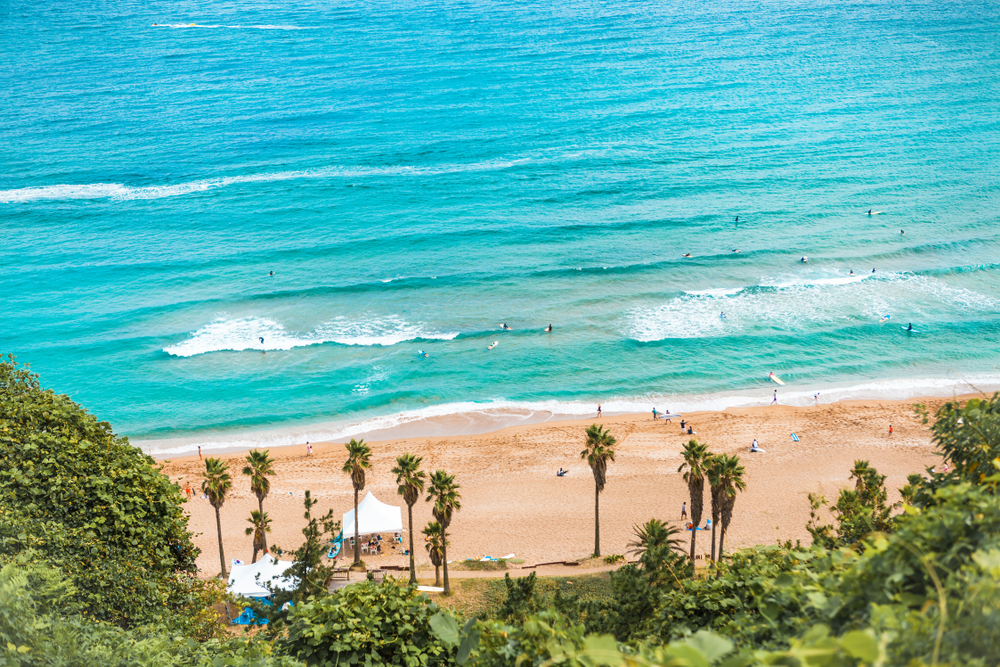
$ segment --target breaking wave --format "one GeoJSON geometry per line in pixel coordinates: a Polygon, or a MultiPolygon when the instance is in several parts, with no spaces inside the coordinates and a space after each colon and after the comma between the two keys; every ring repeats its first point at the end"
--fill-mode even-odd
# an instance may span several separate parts
{"type": "Polygon", "coordinates": [[[409,323],[395,316],[390,316],[362,321],[352,321],[342,317],[335,318],[307,333],[290,332],[281,324],[273,319],[257,317],[231,318],[221,317],[194,332],[188,339],[162,349],[168,354],[180,357],[188,357],[212,352],[229,351],[275,351],[326,343],[357,346],[388,346],[409,340],[426,339],[450,340],[457,336],[459,332],[445,333],[426,330],[422,325],[409,323]]]}

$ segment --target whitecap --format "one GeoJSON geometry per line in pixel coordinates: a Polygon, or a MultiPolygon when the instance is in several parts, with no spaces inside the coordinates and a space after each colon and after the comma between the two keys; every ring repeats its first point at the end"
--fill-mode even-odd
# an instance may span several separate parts
{"type": "Polygon", "coordinates": [[[802,278],[799,283],[788,279],[763,279],[759,285],[737,289],[716,289],[688,292],[659,306],[634,308],[625,315],[622,328],[626,337],[643,342],[680,338],[698,338],[782,332],[794,333],[880,319],[884,314],[904,312],[914,319],[945,321],[972,314],[1000,312],[1000,301],[984,294],[952,286],[936,278],[904,273],[885,273],[872,277],[802,278]]]}
{"type": "Polygon", "coordinates": [[[181,196],[239,184],[275,182],[294,180],[313,180],[335,178],[357,178],[395,176],[431,176],[459,172],[487,171],[508,168],[522,161],[497,159],[476,163],[439,165],[432,167],[391,166],[379,167],[345,166],[335,165],[316,169],[239,175],[196,180],[181,183],[143,186],[133,186],[117,183],[65,184],[27,187],[0,191],[0,203],[23,203],[37,201],[78,200],[145,200],[181,196]]]}
{"type": "Polygon", "coordinates": [[[280,323],[270,318],[262,317],[233,318],[222,316],[194,332],[188,339],[166,347],[162,351],[174,356],[187,357],[219,351],[279,351],[326,343],[356,346],[389,346],[409,340],[424,339],[450,340],[457,336],[458,332],[445,333],[427,330],[422,325],[409,323],[395,316],[367,318],[355,321],[344,317],[337,317],[309,332],[301,333],[290,332],[280,323]]]}

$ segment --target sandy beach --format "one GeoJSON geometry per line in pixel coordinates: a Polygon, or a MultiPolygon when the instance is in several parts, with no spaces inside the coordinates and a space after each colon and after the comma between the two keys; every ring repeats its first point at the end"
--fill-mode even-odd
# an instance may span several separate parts
{"type": "MultiPolygon", "coordinates": [[[[740,454],[746,470],[747,490],[738,497],[726,546],[733,548],[795,539],[807,543],[808,492],[820,493],[833,500],[846,485],[855,459],[867,459],[886,477],[890,502],[895,502],[907,476],[938,463],[928,429],[914,413],[913,405],[922,402],[934,411],[947,397],[900,401],[850,401],[810,407],[758,407],[686,414],[697,435],[682,433],[678,422],[653,421],[651,413],[602,418],[617,440],[616,461],[609,466],[607,487],[601,497],[601,554],[625,554],[636,524],[655,517],[680,524],[680,506],[687,498],[687,489],[678,471],[682,445],[692,436],[718,453],[740,454]],[[766,453],[752,454],[746,451],[755,437],[766,453]]],[[[424,470],[445,469],[457,475],[463,504],[450,529],[450,560],[514,554],[528,564],[577,559],[592,553],[594,480],[586,463],[579,458],[586,426],[598,420],[592,418],[515,427],[479,436],[438,437],[370,442],[374,459],[367,486],[381,501],[402,506],[405,526],[406,511],[391,474],[395,457],[406,451],[424,457],[424,470]],[[560,467],[570,471],[566,477],[555,476],[560,467]]],[[[340,471],[346,457],[343,444],[313,443],[313,454],[307,457],[305,445],[271,449],[276,471],[265,509],[274,521],[269,543],[294,550],[301,542],[303,492],[308,488],[320,501],[315,509],[340,514],[352,508],[353,494],[348,476],[340,471]]],[[[241,471],[244,453],[221,455],[229,463],[235,487],[221,511],[226,557],[249,561],[252,555],[252,539],[244,534],[250,512],[257,504],[241,471]]],[[[199,497],[187,503],[203,576],[217,574],[219,565],[214,511],[208,501],[199,497]]],[[[197,488],[203,463],[191,456],[164,461],[164,473],[182,485],[197,488]]],[[[418,563],[429,564],[418,532],[431,520],[430,504],[421,500],[414,508],[418,563]]],[[[369,565],[403,565],[407,559],[401,553],[364,558],[369,565]]],[[[700,539],[699,554],[707,551],[708,539],[700,539]]]]}

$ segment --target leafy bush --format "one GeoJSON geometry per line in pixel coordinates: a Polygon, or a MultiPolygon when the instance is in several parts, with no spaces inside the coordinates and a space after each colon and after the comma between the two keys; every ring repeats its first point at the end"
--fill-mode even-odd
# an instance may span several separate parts
{"type": "Polygon", "coordinates": [[[99,665],[103,667],[218,667],[224,665],[262,667],[298,667],[302,663],[274,654],[271,644],[237,639],[222,642],[217,640],[201,642],[148,628],[129,631],[76,614],[74,601],[77,597],[73,584],[63,578],[59,572],[46,568],[5,565],[0,571],[0,663],[6,667],[32,667],[42,665],[99,665]]]}
{"type": "Polygon", "coordinates": [[[0,562],[41,563],[58,567],[75,585],[75,598],[87,615],[128,627],[152,621],[169,609],[191,611],[193,606],[213,597],[212,591],[191,577],[197,552],[191,542],[179,488],[159,472],[154,461],[113,432],[108,422],[101,422],[65,396],[41,389],[37,377],[9,359],[0,361],[0,562]]]}
{"type": "Polygon", "coordinates": [[[313,599],[292,609],[287,619],[288,633],[278,644],[282,651],[311,665],[364,665],[368,667],[384,665],[398,665],[410,667],[452,664],[455,659],[455,649],[445,644],[431,630],[430,621],[440,608],[411,586],[401,587],[389,580],[383,583],[363,582],[346,587],[326,596],[313,599]]]}
{"type": "Polygon", "coordinates": [[[611,554],[603,557],[603,562],[608,565],[613,565],[625,562],[625,556],[618,554],[611,554]]]}

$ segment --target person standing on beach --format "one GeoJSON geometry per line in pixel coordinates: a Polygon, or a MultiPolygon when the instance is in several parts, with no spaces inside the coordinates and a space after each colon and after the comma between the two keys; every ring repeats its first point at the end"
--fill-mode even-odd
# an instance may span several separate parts
{"type": "Polygon", "coordinates": [[[814,396],[815,405],[818,406],[818,398],[820,394],[818,391],[814,396]]]}
{"type": "Polygon", "coordinates": [[[889,426],[889,435],[891,436],[893,433],[893,428],[891,424],[889,426]]]}
{"type": "Polygon", "coordinates": [[[600,403],[597,408],[597,416],[599,419],[602,415],[602,411],[600,403]]]}
{"type": "Polygon", "coordinates": [[[655,407],[652,409],[653,420],[656,420],[657,418],[657,411],[655,407]]]}
{"type": "Polygon", "coordinates": [[[773,400],[772,401],[772,405],[773,405],[777,404],[778,400],[777,394],[777,390],[774,390],[773,400]]]}
{"type": "Polygon", "coordinates": [[[199,444],[198,449],[199,460],[202,460],[202,456],[201,447],[199,444]]]}
{"type": "Polygon", "coordinates": [[[681,520],[684,520],[688,518],[686,506],[686,502],[682,502],[681,515],[681,520]]]}

